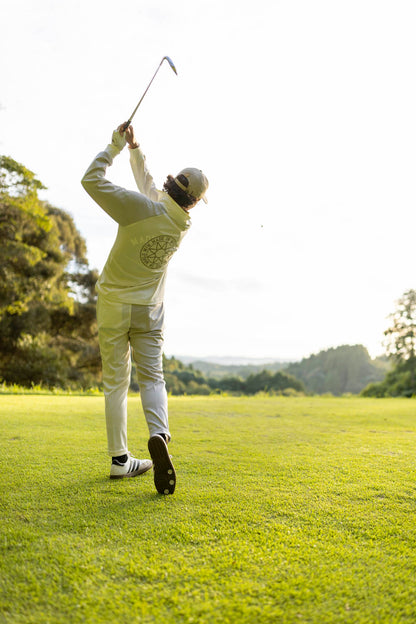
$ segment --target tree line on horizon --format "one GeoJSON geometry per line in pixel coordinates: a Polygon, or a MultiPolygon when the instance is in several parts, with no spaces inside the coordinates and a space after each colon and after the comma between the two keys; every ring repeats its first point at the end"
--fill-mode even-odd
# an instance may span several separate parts
{"type": "MultiPolygon", "coordinates": [[[[0,156],[0,382],[28,387],[38,385],[71,389],[101,388],[101,365],[95,309],[96,301],[95,284],[99,274],[88,266],[86,244],[69,213],[39,199],[38,192],[44,187],[31,171],[9,157],[0,156]]],[[[362,394],[366,396],[416,396],[416,365],[415,346],[416,324],[416,291],[408,290],[399,300],[391,317],[391,325],[386,331],[386,357],[373,361],[363,345],[346,345],[325,351],[288,365],[276,363],[257,371],[251,368],[246,375],[230,367],[230,374],[219,376],[206,370],[202,372],[173,358],[164,358],[165,381],[170,394],[208,394],[221,392],[252,395],[262,391],[272,394],[362,394]]],[[[132,378],[131,389],[138,390],[137,382],[132,378]]]]}
{"type": "MultiPolygon", "coordinates": [[[[244,366],[237,367],[240,374],[227,374],[227,366],[222,366],[222,375],[218,374],[218,365],[205,362],[205,373],[201,372],[191,364],[187,366],[175,358],[166,359],[164,365],[166,382],[172,394],[208,394],[215,392],[250,395],[262,392],[287,395],[300,394],[331,394],[338,396],[349,394],[359,394],[368,384],[382,381],[385,377],[389,364],[386,358],[371,359],[366,348],[361,345],[344,345],[339,347],[322,351],[298,362],[282,366],[276,371],[272,363],[261,368],[256,372],[252,372],[253,366],[247,366],[247,373],[244,366]]],[[[236,367],[230,366],[231,371],[236,367]]]]}

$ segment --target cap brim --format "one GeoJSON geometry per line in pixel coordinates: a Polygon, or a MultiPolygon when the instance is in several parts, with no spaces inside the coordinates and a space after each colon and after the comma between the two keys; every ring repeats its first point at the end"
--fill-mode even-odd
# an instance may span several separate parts
{"type": "Polygon", "coordinates": [[[208,200],[206,196],[204,196],[201,198],[204,203],[207,204],[208,202],[208,200]]]}

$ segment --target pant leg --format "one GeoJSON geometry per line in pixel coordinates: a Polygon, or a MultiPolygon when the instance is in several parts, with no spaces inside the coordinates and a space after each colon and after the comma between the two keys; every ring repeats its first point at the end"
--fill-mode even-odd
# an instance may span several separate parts
{"type": "Polygon", "coordinates": [[[99,295],[97,305],[97,315],[100,349],[102,361],[103,384],[105,399],[105,411],[108,446],[108,452],[110,456],[119,456],[128,452],[127,431],[127,395],[130,383],[131,366],[130,351],[128,332],[130,324],[131,306],[111,301],[99,295]]]}
{"type": "Polygon", "coordinates": [[[139,384],[142,404],[150,435],[157,433],[163,433],[170,437],[168,418],[168,404],[166,388],[163,373],[163,364],[162,360],[163,346],[164,311],[162,303],[152,306],[144,306],[136,305],[132,306],[131,323],[129,336],[139,384]]]}

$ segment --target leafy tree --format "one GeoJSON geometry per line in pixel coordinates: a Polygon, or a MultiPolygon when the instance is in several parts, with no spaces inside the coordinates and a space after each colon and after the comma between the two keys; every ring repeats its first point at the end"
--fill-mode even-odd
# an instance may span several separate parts
{"type": "Polygon", "coordinates": [[[95,295],[94,288],[97,272],[89,270],[86,255],[86,245],[69,214],[40,200],[37,193],[43,186],[27,168],[10,158],[2,156],[0,160],[0,378],[7,382],[28,385],[41,383],[48,386],[87,385],[97,383],[100,366],[95,315],[95,295]]]}
{"type": "Polygon", "coordinates": [[[239,376],[231,375],[233,376],[224,377],[220,379],[212,378],[209,379],[209,384],[213,390],[218,390],[224,392],[239,393],[243,393],[245,390],[245,383],[239,376]]]}
{"type": "Polygon", "coordinates": [[[34,271],[34,267],[41,262],[44,274],[46,270],[44,263],[46,254],[41,241],[45,240],[52,226],[51,221],[45,213],[37,198],[37,191],[43,187],[33,174],[18,163],[7,157],[0,157],[0,319],[7,313],[13,314],[26,311],[35,292],[44,292],[44,280],[41,271],[34,271]]]}
{"type": "Polygon", "coordinates": [[[286,389],[290,388],[298,392],[305,392],[305,387],[303,383],[292,375],[282,371],[279,371],[274,374],[268,370],[264,370],[259,373],[250,375],[245,382],[245,392],[250,395],[260,392],[279,393],[286,389]]]}
{"type": "Polygon", "coordinates": [[[405,292],[397,302],[395,311],[389,317],[392,323],[391,326],[383,333],[386,337],[385,344],[387,355],[397,362],[402,363],[408,361],[414,363],[416,356],[416,290],[411,289],[405,292]]]}
{"type": "Polygon", "coordinates": [[[369,385],[363,392],[363,396],[412,396],[416,394],[416,291],[411,289],[405,292],[396,304],[396,308],[390,316],[391,326],[384,332],[386,353],[394,366],[392,370],[388,372],[383,382],[369,385]]]}
{"type": "Polygon", "coordinates": [[[173,357],[169,358],[163,356],[163,364],[165,381],[168,392],[173,395],[193,394],[206,395],[211,393],[211,389],[205,376],[199,371],[195,370],[192,365],[186,366],[180,361],[173,357]]]}

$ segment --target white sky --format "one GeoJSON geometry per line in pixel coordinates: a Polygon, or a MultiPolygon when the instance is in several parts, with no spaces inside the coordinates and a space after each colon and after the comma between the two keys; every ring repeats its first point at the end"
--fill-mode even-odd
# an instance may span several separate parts
{"type": "MultiPolygon", "coordinates": [[[[381,341],[396,300],[405,290],[416,287],[415,263],[416,59],[416,3],[412,0],[156,0],[37,0],[0,0],[0,153],[11,156],[36,173],[48,189],[42,196],[71,213],[88,245],[90,265],[101,270],[116,234],[116,224],[87,197],[79,182],[91,159],[110,142],[112,129],[128,117],[164,55],[170,55],[178,70],[178,78],[164,63],[136,116],[134,127],[158,187],[168,174],[190,165],[203,169],[210,181],[208,206],[201,204],[192,211],[193,226],[170,265],[166,298],[167,316],[165,352],[169,355],[223,355],[299,359],[320,350],[344,344],[364,344],[373,356],[382,353],[381,341]]],[[[126,148],[107,175],[115,182],[134,189],[126,148]]]]}

